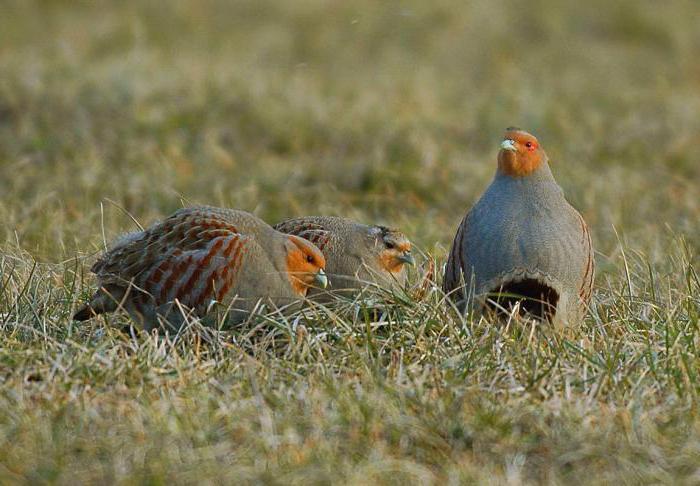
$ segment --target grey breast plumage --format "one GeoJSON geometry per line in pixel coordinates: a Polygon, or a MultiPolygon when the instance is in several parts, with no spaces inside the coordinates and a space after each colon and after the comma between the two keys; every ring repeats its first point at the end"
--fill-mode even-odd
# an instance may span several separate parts
{"type": "Polygon", "coordinates": [[[463,220],[455,237],[446,268],[444,288],[463,307],[472,296],[478,304],[490,292],[508,292],[546,301],[552,307],[543,313],[559,322],[576,320],[590,297],[593,278],[593,252],[588,228],[580,215],[566,200],[545,162],[529,177],[511,177],[499,173],[485,192],[463,220]]]}

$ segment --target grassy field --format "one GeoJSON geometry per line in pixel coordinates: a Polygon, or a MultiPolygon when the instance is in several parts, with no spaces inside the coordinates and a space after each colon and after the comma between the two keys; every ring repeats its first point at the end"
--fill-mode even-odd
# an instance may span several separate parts
{"type": "Polygon", "coordinates": [[[171,1],[94,2],[6,0],[0,4],[0,483],[210,483],[491,484],[697,484],[700,480],[700,249],[700,7],[695,1],[503,1],[171,1]],[[300,214],[334,214],[400,227],[440,269],[459,220],[492,178],[502,129],[513,124],[534,131],[550,155],[555,176],[592,227],[598,270],[592,311],[580,327],[561,332],[522,321],[502,325],[461,317],[446,307],[437,288],[420,300],[379,291],[330,312],[309,308],[294,319],[262,319],[230,332],[193,328],[173,338],[123,334],[124,316],[78,324],[69,318],[95,285],[87,269],[106,241],[135,226],[120,206],[145,225],[190,202],[248,209],[270,222],[300,214]],[[381,302],[386,311],[377,322],[366,301],[381,302]]]}

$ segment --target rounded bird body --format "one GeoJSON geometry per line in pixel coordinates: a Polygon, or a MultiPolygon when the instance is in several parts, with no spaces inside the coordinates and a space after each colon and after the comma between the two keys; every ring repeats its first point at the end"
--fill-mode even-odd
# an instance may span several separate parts
{"type": "Polygon", "coordinates": [[[521,308],[541,318],[561,322],[576,321],[590,298],[593,281],[593,252],[588,228],[582,217],[565,199],[550,170],[545,153],[531,134],[515,129],[509,129],[501,146],[498,171],[492,183],[463,220],[456,234],[446,268],[444,290],[463,306],[470,297],[482,298],[491,293],[511,294],[513,298],[500,298],[499,304],[525,296],[521,308]]]}
{"type": "Polygon", "coordinates": [[[178,327],[183,321],[183,307],[200,317],[207,314],[214,304],[220,303],[231,323],[242,320],[261,303],[281,307],[299,301],[314,284],[325,284],[325,259],[319,249],[304,239],[280,233],[256,217],[243,211],[209,207],[183,208],[163,221],[145,230],[124,236],[92,266],[92,272],[97,275],[100,287],[88,304],[74,315],[77,320],[84,320],[98,314],[124,308],[142,326],[149,329],[157,325],[159,315],[172,327],[178,327]]]}
{"type": "Polygon", "coordinates": [[[404,234],[399,231],[381,226],[372,226],[359,223],[345,218],[329,216],[309,216],[286,220],[275,225],[275,229],[285,233],[296,235],[311,241],[320,248],[326,259],[326,272],[329,278],[331,290],[335,292],[346,290],[356,290],[370,283],[390,284],[395,283],[403,285],[407,278],[405,265],[414,263],[411,251],[411,244],[404,234]]]}

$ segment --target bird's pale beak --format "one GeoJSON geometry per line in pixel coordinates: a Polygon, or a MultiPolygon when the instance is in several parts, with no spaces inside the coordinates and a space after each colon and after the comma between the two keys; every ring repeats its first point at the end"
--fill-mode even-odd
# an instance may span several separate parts
{"type": "Polygon", "coordinates": [[[501,149],[516,152],[517,150],[514,140],[510,139],[504,139],[500,145],[501,149]]]}
{"type": "Polygon", "coordinates": [[[397,257],[398,261],[410,265],[415,265],[415,260],[411,252],[408,251],[401,254],[397,257]]]}
{"type": "Polygon", "coordinates": [[[318,287],[322,288],[326,288],[328,285],[328,279],[324,271],[320,269],[319,270],[315,275],[314,278],[314,282],[318,287]]]}

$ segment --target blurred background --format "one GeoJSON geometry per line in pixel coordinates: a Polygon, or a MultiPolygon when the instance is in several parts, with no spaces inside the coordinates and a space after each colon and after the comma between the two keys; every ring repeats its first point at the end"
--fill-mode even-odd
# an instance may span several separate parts
{"type": "Polygon", "coordinates": [[[202,203],[246,209],[271,222],[298,214],[335,214],[402,227],[419,246],[443,259],[459,221],[493,176],[497,149],[504,128],[515,124],[536,134],[549,154],[553,171],[568,197],[590,223],[603,268],[622,238],[654,261],[662,261],[674,235],[681,234],[696,248],[700,242],[699,160],[700,112],[700,9],[697,1],[467,1],[214,1],[3,1],[0,8],[0,239],[8,247],[18,246],[39,260],[52,262],[95,252],[118,232],[135,228],[118,204],[146,225],[185,204],[202,203]]]}

